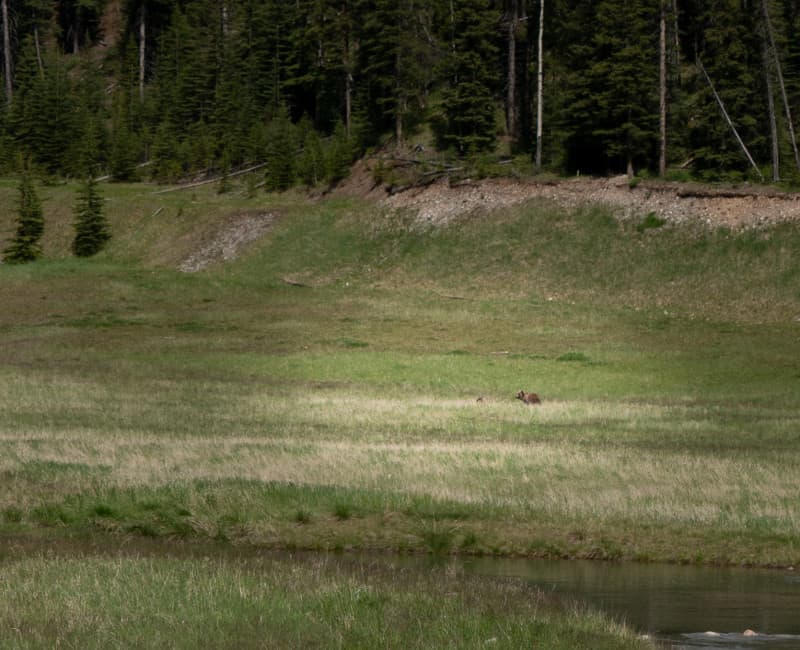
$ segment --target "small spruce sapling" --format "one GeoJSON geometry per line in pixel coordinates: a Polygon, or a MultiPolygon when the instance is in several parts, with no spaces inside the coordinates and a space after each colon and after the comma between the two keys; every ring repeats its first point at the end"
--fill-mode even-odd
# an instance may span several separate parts
{"type": "Polygon", "coordinates": [[[33,182],[30,176],[26,173],[22,178],[19,188],[19,197],[17,221],[17,231],[9,246],[3,252],[3,260],[8,263],[24,263],[36,260],[41,256],[41,249],[38,243],[44,232],[44,222],[41,204],[36,194],[33,182]]]}
{"type": "Polygon", "coordinates": [[[103,201],[93,177],[89,175],[83,183],[78,194],[78,201],[74,209],[75,219],[74,225],[75,229],[75,238],[72,245],[72,250],[75,255],[81,257],[93,256],[102,249],[104,245],[111,237],[106,219],[103,214],[103,201]]]}

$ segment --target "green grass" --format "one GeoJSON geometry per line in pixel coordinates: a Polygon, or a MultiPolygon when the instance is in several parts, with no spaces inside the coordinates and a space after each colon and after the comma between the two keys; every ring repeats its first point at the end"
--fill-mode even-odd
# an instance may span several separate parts
{"type": "MultiPolygon", "coordinates": [[[[743,233],[688,226],[639,227],[596,208],[570,213],[536,202],[423,233],[413,225],[413,215],[387,213],[371,205],[336,197],[313,203],[295,195],[249,199],[208,189],[157,195],[138,185],[105,187],[114,238],[108,250],[91,261],[73,260],[63,239],[71,186],[46,188],[50,216],[45,260],[26,266],[0,266],[0,482],[0,534],[58,540],[71,535],[206,540],[265,548],[487,554],[796,566],[800,533],[800,361],[800,229],[792,224],[743,233]],[[280,215],[272,231],[237,260],[193,275],[174,269],[234,215],[262,209],[280,215]],[[544,404],[531,409],[513,398],[519,389],[538,392],[544,404]]],[[[14,184],[2,183],[0,205],[13,205],[14,184]]],[[[10,230],[10,216],[0,214],[0,233],[10,230]]],[[[99,562],[86,575],[109,569],[99,562]]]]}
{"type": "Polygon", "coordinates": [[[411,573],[398,566],[377,567],[376,563],[303,558],[279,559],[246,556],[214,559],[189,553],[182,557],[137,556],[71,558],[34,556],[0,567],[0,617],[5,649],[29,649],[49,647],[82,648],[150,647],[281,648],[480,648],[489,645],[500,648],[541,647],[559,650],[582,648],[633,649],[652,647],[628,631],[598,615],[573,605],[551,606],[540,592],[512,582],[479,581],[441,569],[411,573]]]}

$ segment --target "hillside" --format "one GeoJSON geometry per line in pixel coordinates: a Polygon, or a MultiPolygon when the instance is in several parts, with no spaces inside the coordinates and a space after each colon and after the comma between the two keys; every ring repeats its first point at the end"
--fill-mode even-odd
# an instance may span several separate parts
{"type": "MultiPolygon", "coordinates": [[[[800,261],[800,201],[798,195],[761,189],[641,182],[632,185],[625,179],[580,178],[557,181],[493,179],[450,185],[444,181],[394,194],[374,185],[368,171],[358,170],[331,194],[310,196],[296,191],[247,198],[246,180],[220,195],[213,184],[167,192],[148,185],[105,184],[102,188],[114,238],[102,258],[190,272],[214,268],[222,272],[260,274],[265,281],[324,286],[346,281],[366,285],[428,286],[442,293],[469,296],[509,294],[582,301],[636,309],[670,309],[688,316],[726,320],[790,322],[800,317],[800,261]]],[[[46,258],[68,257],[75,187],[68,184],[40,188],[47,220],[43,245],[46,258]]],[[[13,230],[16,183],[1,183],[0,246],[4,247],[13,230]]]]}

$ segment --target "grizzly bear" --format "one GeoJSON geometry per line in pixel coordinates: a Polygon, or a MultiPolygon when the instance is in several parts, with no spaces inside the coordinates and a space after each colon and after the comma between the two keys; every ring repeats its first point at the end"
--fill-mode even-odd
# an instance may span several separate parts
{"type": "Polygon", "coordinates": [[[521,400],[524,403],[530,405],[540,404],[541,401],[538,395],[534,393],[527,393],[521,389],[517,394],[516,398],[521,400]]]}

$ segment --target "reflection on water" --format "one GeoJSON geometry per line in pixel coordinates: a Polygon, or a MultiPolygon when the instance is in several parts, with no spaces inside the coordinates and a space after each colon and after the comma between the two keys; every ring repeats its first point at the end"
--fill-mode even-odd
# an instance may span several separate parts
{"type": "Polygon", "coordinates": [[[520,577],[546,591],[574,598],[615,616],[637,629],[664,640],[667,647],[675,650],[701,648],[741,648],[800,649],[800,577],[791,572],[745,569],[694,567],[667,565],[616,564],[597,562],[476,559],[463,562],[465,570],[473,574],[520,577]]]}
{"type": "Polygon", "coordinates": [[[754,636],[748,636],[738,633],[725,633],[707,632],[703,633],[684,634],[681,638],[666,639],[668,648],[675,650],[693,650],[699,648],[716,648],[728,650],[752,650],[757,648],[789,650],[797,650],[800,646],[800,637],[795,635],[767,634],[758,634],[754,636]]]}

